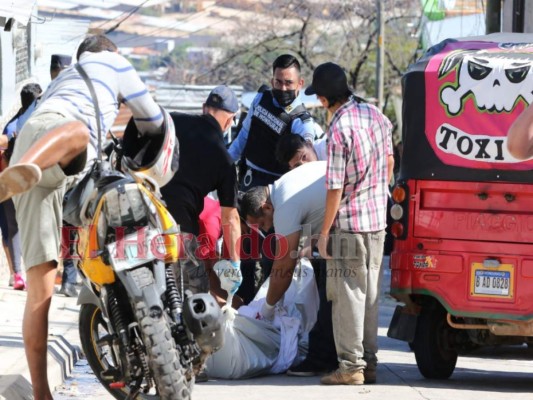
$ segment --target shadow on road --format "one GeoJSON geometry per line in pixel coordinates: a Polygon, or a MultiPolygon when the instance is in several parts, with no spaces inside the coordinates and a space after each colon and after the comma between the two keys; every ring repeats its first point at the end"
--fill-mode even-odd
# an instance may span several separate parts
{"type": "MultiPolygon", "coordinates": [[[[387,363],[381,367],[399,378],[398,385],[407,385],[421,388],[444,389],[464,390],[485,392],[508,393],[529,393],[533,392],[533,373],[524,373],[513,371],[500,371],[465,368],[457,367],[452,376],[448,379],[439,380],[433,379],[427,379],[420,375],[416,366],[412,364],[392,363],[387,363]]],[[[387,382],[387,385],[394,384],[394,382],[387,382]]]]}

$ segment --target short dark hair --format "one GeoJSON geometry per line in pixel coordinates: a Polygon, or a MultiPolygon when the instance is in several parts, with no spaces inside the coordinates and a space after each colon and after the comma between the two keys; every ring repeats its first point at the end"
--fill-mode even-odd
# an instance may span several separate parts
{"type": "Polygon", "coordinates": [[[300,64],[297,58],[292,55],[288,54],[283,54],[276,58],[276,59],[273,63],[273,73],[275,73],[276,68],[285,69],[292,67],[296,68],[299,73],[301,70],[300,64]]]}
{"type": "Polygon", "coordinates": [[[332,106],[338,103],[341,104],[345,103],[353,94],[352,90],[347,89],[343,94],[340,94],[325,96],[329,106],[332,106]]]}
{"type": "Polygon", "coordinates": [[[36,83],[29,83],[22,87],[20,94],[22,109],[25,111],[42,92],[42,89],[40,85],[36,83]]]}
{"type": "Polygon", "coordinates": [[[76,57],[79,60],[81,54],[87,51],[96,53],[104,51],[109,51],[113,52],[117,51],[117,47],[110,39],[103,35],[92,35],[85,38],[78,48],[77,52],[76,57]]]}
{"type": "Polygon", "coordinates": [[[244,195],[240,204],[241,217],[245,218],[249,216],[256,218],[263,216],[262,208],[262,204],[267,200],[267,196],[265,186],[257,186],[248,190],[244,195]]]}
{"type": "Polygon", "coordinates": [[[278,141],[275,152],[276,158],[281,164],[288,165],[289,161],[294,157],[298,150],[302,149],[307,145],[311,146],[311,143],[307,141],[301,136],[297,134],[287,134],[281,136],[278,141]]]}

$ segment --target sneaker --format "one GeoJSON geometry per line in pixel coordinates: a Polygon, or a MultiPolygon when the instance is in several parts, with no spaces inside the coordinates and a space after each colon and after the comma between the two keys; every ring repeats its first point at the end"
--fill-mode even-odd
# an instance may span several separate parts
{"type": "Polygon", "coordinates": [[[377,379],[377,375],[375,367],[373,368],[366,368],[364,371],[364,383],[367,384],[372,384],[376,383],[377,379]]]}
{"type": "Polygon", "coordinates": [[[13,287],[14,281],[14,275],[12,274],[9,279],[8,284],[9,287],[13,287]]]}
{"type": "Polygon", "coordinates": [[[14,276],[13,289],[16,290],[24,290],[26,286],[25,282],[23,278],[19,273],[15,273],[14,276]]]}
{"type": "Polygon", "coordinates": [[[14,196],[32,189],[40,180],[42,175],[41,169],[37,165],[29,163],[25,163],[21,164],[16,164],[5,169],[0,175],[0,203],[14,196]]]}
{"type": "Polygon", "coordinates": [[[361,385],[365,383],[365,379],[364,375],[363,370],[359,370],[352,372],[343,372],[338,369],[337,370],[321,378],[321,383],[327,385],[361,385]]]}
{"type": "Polygon", "coordinates": [[[335,369],[336,368],[329,368],[322,364],[313,361],[309,359],[305,359],[303,362],[298,365],[287,370],[286,374],[289,376],[304,377],[309,377],[314,376],[321,375],[335,369]]]}
{"type": "Polygon", "coordinates": [[[63,295],[67,297],[77,297],[78,295],[77,288],[76,290],[75,284],[65,282],[67,283],[62,284],[61,288],[60,289],[57,293],[63,295]]]}

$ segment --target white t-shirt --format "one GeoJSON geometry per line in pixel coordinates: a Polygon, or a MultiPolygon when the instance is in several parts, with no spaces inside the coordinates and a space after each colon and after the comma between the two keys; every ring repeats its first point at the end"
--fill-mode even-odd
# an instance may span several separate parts
{"type": "Polygon", "coordinates": [[[307,236],[319,233],[323,223],[326,200],[326,190],[325,181],[327,162],[323,161],[317,161],[304,164],[286,173],[269,187],[271,200],[274,210],[273,224],[276,234],[285,236],[298,231],[302,230],[302,236],[307,236]]]}
{"type": "Polygon", "coordinates": [[[313,146],[316,153],[319,161],[327,161],[327,147],[326,138],[325,136],[320,139],[318,139],[313,142],[313,146]]]}

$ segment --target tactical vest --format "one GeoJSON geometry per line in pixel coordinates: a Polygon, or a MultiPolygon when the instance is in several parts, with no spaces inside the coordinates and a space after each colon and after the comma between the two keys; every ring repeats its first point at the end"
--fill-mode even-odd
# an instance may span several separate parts
{"type": "Polygon", "coordinates": [[[288,166],[283,165],[277,161],[275,154],[276,146],[279,139],[282,135],[291,134],[292,121],[298,117],[303,121],[312,118],[303,104],[296,107],[289,113],[273,104],[273,96],[271,90],[266,90],[263,94],[261,99],[254,109],[247,141],[244,151],[244,157],[255,165],[273,173],[282,174],[288,171],[288,166]]]}

